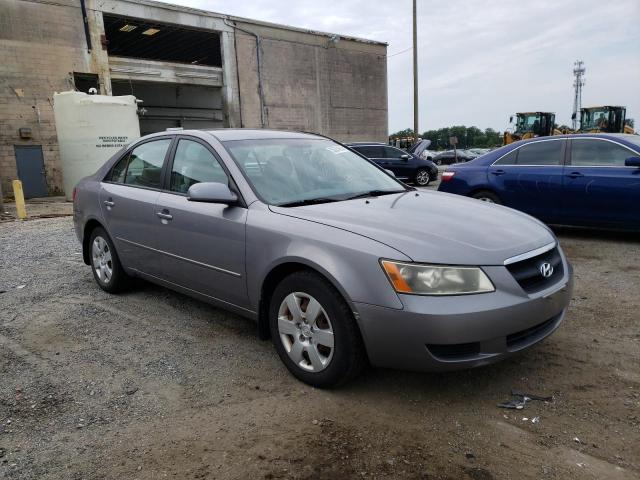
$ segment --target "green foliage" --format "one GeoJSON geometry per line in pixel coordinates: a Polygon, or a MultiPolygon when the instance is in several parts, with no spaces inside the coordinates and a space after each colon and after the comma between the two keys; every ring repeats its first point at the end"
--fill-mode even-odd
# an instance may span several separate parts
{"type": "Polygon", "coordinates": [[[413,137],[414,133],[413,129],[409,128],[402,130],[394,133],[390,135],[390,139],[397,139],[402,138],[413,137]]]}
{"type": "MultiPolygon", "coordinates": [[[[457,148],[490,148],[502,145],[502,133],[490,128],[488,128],[483,131],[477,127],[473,126],[469,127],[463,126],[454,126],[450,127],[426,131],[422,133],[421,138],[431,140],[431,144],[430,149],[435,150],[450,149],[454,147],[448,143],[451,136],[457,136],[458,142],[457,148]]],[[[413,130],[410,128],[409,128],[390,134],[390,139],[413,137],[413,130]]]]}
{"type": "Polygon", "coordinates": [[[449,143],[450,137],[455,136],[458,140],[457,148],[490,148],[502,145],[502,134],[492,128],[488,128],[483,131],[477,127],[473,126],[469,127],[463,126],[454,126],[450,127],[427,131],[422,134],[422,138],[431,140],[432,144],[431,149],[449,149],[453,147],[449,143]]]}

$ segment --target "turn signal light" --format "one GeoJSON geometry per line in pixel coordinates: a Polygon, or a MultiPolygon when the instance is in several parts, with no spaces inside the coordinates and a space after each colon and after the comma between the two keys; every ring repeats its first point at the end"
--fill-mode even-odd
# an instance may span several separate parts
{"type": "Polygon", "coordinates": [[[448,181],[449,181],[454,177],[455,173],[456,172],[450,171],[446,171],[442,173],[441,177],[441,181],[445,182],[448,181]]]}

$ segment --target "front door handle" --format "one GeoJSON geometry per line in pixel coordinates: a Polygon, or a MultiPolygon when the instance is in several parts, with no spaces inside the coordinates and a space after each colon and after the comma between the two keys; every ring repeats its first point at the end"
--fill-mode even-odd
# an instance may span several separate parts
{"type": "Polygon", "coordinates": [[[572,172],[567,175],[570,178],[577,178],[585,176],[580,172],[572,172]]]}
{"type": "Polygon", "coordinates": [[[497,169],[499,170],[495,170],[491,171],[492,174],[497,176],[506,174],[507,172],[501,169],[497,169]]]}
{"type": "Polygon", "coordinates": [[[163,212],[157,212],[156,215],[163,220],[172,220],[173,218],[173,216],[171,214],[163,212]]]}

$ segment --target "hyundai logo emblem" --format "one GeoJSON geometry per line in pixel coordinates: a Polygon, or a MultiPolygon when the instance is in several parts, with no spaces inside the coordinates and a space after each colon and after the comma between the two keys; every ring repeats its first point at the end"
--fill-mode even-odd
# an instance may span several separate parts
{"type": "Polygon", "coordinates": [[[553,274],[554,270],[553,266],[549,263],[545,262],[540,264],[539,269],[540,274],[544,277],[547,278],[551,277],[552,273],[553,274]]]}

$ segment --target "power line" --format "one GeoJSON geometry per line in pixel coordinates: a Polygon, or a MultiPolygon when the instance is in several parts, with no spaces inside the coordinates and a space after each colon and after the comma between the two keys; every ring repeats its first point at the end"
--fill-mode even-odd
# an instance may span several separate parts
{"type": "Polygon", "coordinates": [[[408,48],[390,55],[387,55],[387,58],[390,58],[401,54],[409,51],[413,49],[413,47],[408,47],[408,48]]]}

